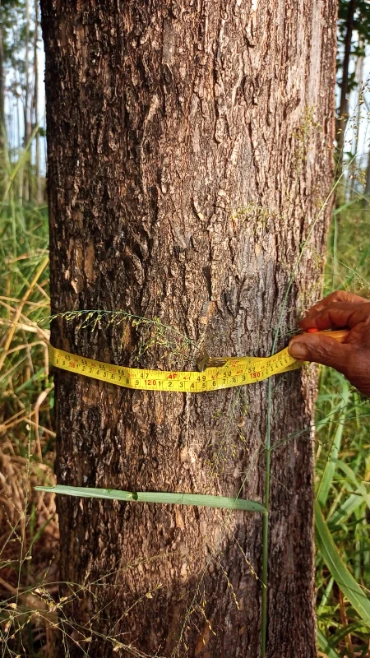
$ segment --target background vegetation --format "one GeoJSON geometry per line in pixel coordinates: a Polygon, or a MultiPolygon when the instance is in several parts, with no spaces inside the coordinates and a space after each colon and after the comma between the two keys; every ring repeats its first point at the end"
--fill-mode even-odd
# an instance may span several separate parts
{"type": "MultiPolygon", "coordinates": [[[[53,385],[49,378],[47,349],[49,305],[48,282],[48,237],[43,150],[44,134],[39,106],[44,105],[39,93],[40,50],[37,0],[2,1],[0,9],[0,403],[0,649],[1,656],[54,657],[55,642],[72,632],[63,616],[63,600],[58,599],[58,528],[53,495],[33,491],[34,484],[53,484],[54,434],[52,427],[53,385]]],[[[317,586],[318,641],[320,656],[351,658],[370,655],[370,615],[367,605],[370,580],[370,402],[358,394],[340,374],[322,368],[316,414],[317,557],[316,562],[317,586]]],[[[367,130],[369,119],[366,47],[370,39],[370,4],[362,0],[339,1],[338,104],[337,129],[337,179],[336,205],[330,230],[324,293],[340,287],[370,297],[370,231],[369,227],[370,151],[367,130]]]]}

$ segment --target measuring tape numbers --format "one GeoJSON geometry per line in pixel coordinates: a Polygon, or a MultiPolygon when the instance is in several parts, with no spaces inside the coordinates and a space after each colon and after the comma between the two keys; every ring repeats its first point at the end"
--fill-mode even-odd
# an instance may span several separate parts
{"type": "MultiPolygon", "coordinates": [[[[131,389],[138,390],[149,390],[171,392],[180,392],[199,393],[224,389],[255,383],[277,374],[281,374],[301,367],[303,363],[290,356],[287,348],[270,357],[224,357],[219,360],[225,364],[219,367],[207,367],[203,372],[181,371],[166,371],[134,368],[115,365],[102,362],[72,354],[49,345],[50,363],[57,368],[131,389]]],[[[349,331],[345,330],[318,332],[342,342],[349,331]]]]}
{"type": "Polygon", "coordinates": [[[296,369],[303,364],[289,355],[287,348],[271,357],[264,358],[256,357],[226,358],[223,367],[209,367],[204,372],[166,371],[133,368],[109,364],[72,354],[49,345],[50,363],[57,368],[124,387],[137,390],[145,390],[199,393],[236,387],[261,381],[273,375],[296,369]]]}

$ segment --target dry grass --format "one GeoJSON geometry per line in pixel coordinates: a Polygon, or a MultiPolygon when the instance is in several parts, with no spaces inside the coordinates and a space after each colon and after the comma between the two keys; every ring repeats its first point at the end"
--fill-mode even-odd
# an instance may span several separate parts
{"type": "Polygon", "coordinates": [[[46,214],[42,209],[19,207],[11,200],[2,210],[0,216],[0,495],[0,608],[2,656],[53,656],[56,615],[51,609],[57,599],[58,568],[57,563],[59,533],[54,496],[33,491],[35,483],[53,483],[54,441],[51,419],[53,400],[53,387],[50,381],[47,346],[49,331],[40,324],[49,314],[47,237],[46,214]]]}
{"type": "MultiPolygon", "coordinates": [[[[64,616],[63,603],[58,594],[58,563],[59,537],[54,495],[34,491],[34,484],[53,484],[54,441],[55,435],[52,429],[53,386],[50,380],[47,345],[50,333],[45,327],[49,312],[47,257],[47,218],[44,209],[26,208],[8,204],[0,214],[0,399],[0,657],[54,658],[57,644],[67,635],[73,637],[78,633],[64,616]]],[[[368,629],[349,606],[318,552],[317,557],[317,573],[320,656],[370,656],[368,629]],[[326,637],[329,643],[323,652],[326,637]]],[[[325,508],[327,521],[340,553],[359,584],[367,585],[370,572],[369,517],[365,497],[350,518],[346,516],[346,501],[353,491],[353,484],[336,468],[325,508]]],[[[328,289],[343,287],[365,294],[370,290],[368,263],[367,218],[360,207],[346,216],[342,211],[340,226],[334,225],[328,259],[328,289]]],[[[370,482],[370,471],[368,431],[369,403],[352,391],[345,418],[339,458],[353,469],[360,482],[370,482]]],[[[322,377],[317,413],[319,436],[316,480],[319,488],[328,460],[328,450],[342,414],[343,380],[334,373],[326,372],[322,377]]],[[[71,586],[71,595],[75,596],[79,586],[71,586]]]]}

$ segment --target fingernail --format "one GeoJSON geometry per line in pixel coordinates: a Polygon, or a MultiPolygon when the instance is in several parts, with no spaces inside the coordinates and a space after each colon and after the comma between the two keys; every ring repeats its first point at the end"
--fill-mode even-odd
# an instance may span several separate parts
{"type": "Polygon", "coordinates": [[[289,347],[289,352],[291,356],[299,360],[305,360],[308,356],[308,351],[306,345],[303,343],[297,342],[293,342],[289,347]]]}

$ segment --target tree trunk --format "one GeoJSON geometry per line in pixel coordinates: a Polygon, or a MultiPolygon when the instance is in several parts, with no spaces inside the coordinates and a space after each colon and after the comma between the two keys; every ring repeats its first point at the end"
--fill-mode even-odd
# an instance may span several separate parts
{"type": "MultiPolygon", "coordinates": [[[[364,191],[365,196],[370,196],[370,149],[367,155],[366,177],[365,184],[365,193],[364,191]]],[[[365,201],[363,205],[368,205],[368,201],[365,201]]]]}
{"type": "Polygon", "coordinates": [[[0,24],[0,149],[2,154],[1,157],[2,157],[6,150],[6,145],[7,141],[6,136],[5,111],[5,75],[4,58],[3,35],[1,23],[0,24]]]}
{"type": "MultiPolygon", "coordinates": [[[[243,3],[235,0],[189,1],[108,0],[103,5],[42,0],[42,25],[46,51],[46,76],[52,313],[88,309],[121,310],[155,322],[119,322],[104,318],[84,329],[82,317],[54,320],[51,341],[57,347],[108,362],[161,369],[193,369],[198,350],[205,346],[212,355],[269,355],[277,331],[277,348],[284,346],[301,310],[320,295],[328,206],[324,204],[331,187],[334,108],[336,0],[308,0],[302,5],[290,0],[243,3]]],[[[314,658],[315,650],[312,515],[313,491],[312,418],[315,375],[297,371],[275,378],[270,387],[266,382],[247,387],[197,395],[126,390],[56,370],[57,475],[59,483],[136,490],[198,492],[264,500],[267,418],[272,424],[267,655],[271,658],[314,658]]],[[[63,498],[58,501],[61,536],[61,580],[65,582],[62,618],[71,656],[135,656],[254,658],[260,656],[262,515],[175,506],[130,504],[63,498]]]]}
{"type": "MultiPolygon", "coordinates": [[[[364,70],[364,54],[362,54],[357,56],[355,67],[355,80],[357,95],[356,109],[357,109],[356,125],[357,129],[355,130],[354,143],[352,151],[354,160],[352,164],[352,168],[349,183],[349,200],[353,199],[358,189],[358,178],[357,171],[362,165],[362,161],[358,161],[359,135],[360,131],[359,130],[364,103],[364,86],[363,82],[364,70]]],[[[364,52],[365,45],[362,35],[358,41],[357,47],[360,52],[364,52]]]]}
{"type": "Polygon", "coordinates": [[[8,177],[9,162],[8,149],[8,142],[5,107],[5,80],[6,74],[5,70],[4,53],[3,30],[0,20],[0,195],[2,199],[5,191],[8,177]]]}
{"type": "Polygon", "coordinates": [[[7,134],[5,116],[5,74],[4,59],[3,40],[2,27],[0,23],[0,195],[2,199],[6,185],[8,170],[8,159],[7,138],[7,134]]]}
{"type": "Polygon", "coordinates": [[[357,4],[357,0],[349,0],[344,43],[344,48],[342,70],[342,74],[339,112],[336,121],[336,135],[338,158],[339,167],[338,176],[342,173],[342,162],[344,146],[344,139],[348,118],[348,114],[349,74],[349,69],[353,31],[354,19],[357,4]]]}
{"type": "MultiPolygon", "coordinates": [[[[38,51],[39,29],[39,0],[35,0],[34,5],[35,22],[34,35],[33,69],[34,73],[33,111],[33,128],[37,127],[39,122],[38,99],[39,75],[38,66],[38,51]]],[[[35,136],[35,193],[34,197],[37,204],[41,204],[42,202],[41,176],[40,175],[40,135],[38,130],[35,136]]]]}

